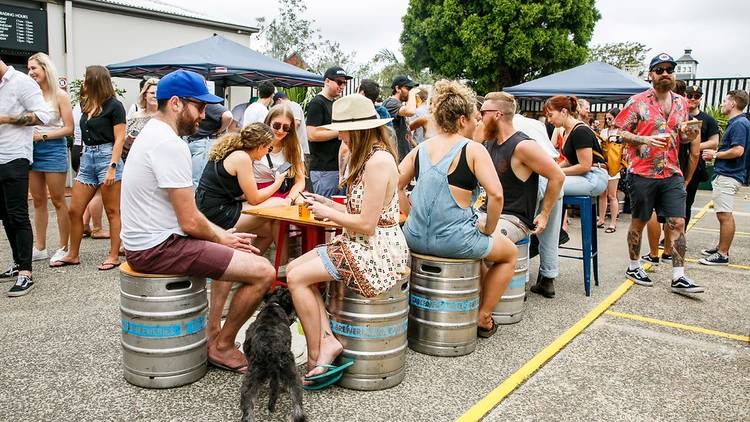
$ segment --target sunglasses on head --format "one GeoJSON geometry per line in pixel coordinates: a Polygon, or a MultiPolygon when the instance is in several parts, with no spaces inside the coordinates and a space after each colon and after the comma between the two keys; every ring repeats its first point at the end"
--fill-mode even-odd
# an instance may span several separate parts
{"type": "Polygon", "coordinates": [[[674,72],[674,68],[672,67],[665,68],[661,67],[657,68],[654,68],[653,71],[655,73],[658,75],[661,75],[665,73],[665,72],[668,74],[673,74],[674,72]]]}
{"type": "Polygon", "coordinates": [[[279,131],[289,132],[291,128],[289,124],[283,124],[279,122],[273,122],[271,126],[274,130],[281,130],[279,131]]]}
{"type": "Polygon", "coordinates": [[[702,95],[703,94],[697,93],[688,93],[687,95],[686,93],[686,98],[693,100],[696,100],[701,99],[702,95]]]}

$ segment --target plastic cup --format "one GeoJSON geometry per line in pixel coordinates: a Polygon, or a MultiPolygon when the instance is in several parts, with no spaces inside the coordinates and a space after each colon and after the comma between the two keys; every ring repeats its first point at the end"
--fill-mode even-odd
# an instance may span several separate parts
{"type": "Polygon", "coordinates": [[[310,219],[311,217],[311,213],[310,209],[307,204],[303,203],[298,205],[298,209],[299,217],[302,219],[310,219]]]}
{"type": "Polygon", "coordinates": [[[332,195],[331,198],[334,202],[341,204],[345,204],[346,202],[346,196],[344,195],[332,195]]]}

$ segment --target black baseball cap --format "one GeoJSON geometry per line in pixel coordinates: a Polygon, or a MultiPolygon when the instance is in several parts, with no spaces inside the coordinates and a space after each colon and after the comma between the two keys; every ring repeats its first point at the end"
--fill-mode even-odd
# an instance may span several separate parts
{"type": "Polygon", "coordinates": [[[698,85],[689,85],[686,89],[686,93],[697,93],[702,95],[703,93],[702,88],[698,85]]]}
{"type": "Polygon", "coordinates": [[[392,83],[391,88],[395,88],[397,86],[405,86],[409,88],[417,87],[420,84],[416,83],[408,77],[404,75],[398,75],[396,76],[395,76],[392,83]]]}
{"type": "Polygon", "coordinates": [[[273,101],[275,102],[281,99],[288,99],[288,95],[284,92],[278,92],[273,95],[273,101]]]}
{"type": "Polygon", "coordinates": [[[656,56],[652,58],[649,67],[649,72],[656,66],[663,63],[670,63],[673,67],[676,66],[676,63],[672,56],[666,53],[661,53],[656,56]]]}
{"type": "Polygon", "coordinates": [[[326,70],[324,74],[324,78],[328,79],[333,80],[338,77],[343,79],[349,80],[353,78],[352,76],[348,75],[344,69],[338,66],[334,66],[326,70]]]}

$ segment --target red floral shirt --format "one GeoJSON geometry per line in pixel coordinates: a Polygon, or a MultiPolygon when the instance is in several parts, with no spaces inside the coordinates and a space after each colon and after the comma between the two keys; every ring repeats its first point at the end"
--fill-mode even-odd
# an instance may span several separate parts
{"type": "Polygon", "coordinates": [[[648,136],[665,133],[672,135],[666,148],[651,147],[644,145],[628,145],[627,156],[630,165],[629,172],[646,178],[661,179],[677,175],[682,176],[678,158],[679,145],[681,141],[679,128],[682,122],[689,120],[687,100],[682,96],[672,93],[672,106],[669,116],[665,116],[660,105],[653,88],[631,97],[614,121],[614,126],[640,136],[648,136]]]}

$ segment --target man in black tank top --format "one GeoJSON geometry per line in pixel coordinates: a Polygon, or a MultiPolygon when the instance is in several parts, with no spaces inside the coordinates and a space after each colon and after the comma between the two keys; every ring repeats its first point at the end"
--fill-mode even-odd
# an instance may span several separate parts
{"type": "MultiPolygon", "coordinates": [[[[491,157],[501,182],[505,199],[502,216],[496,228],[515,243],[526,237],[530,232],[537,235],[545,230],[552,209],[559,197],[565,178],[564,173],[551,157],[532,139],[521,131],[516,131],[513,125],[513,117],[516,107],[513,95],[500,92],[492,92],[486,95],[481,110],[484,125],[485,145],[491,157]],[[540,175],[548,180],[540,211],[536,213],[540,175]]],[[[553,277],[540,276],[536,284],[532,289],[547,297],[554,297],[553,277]]]]}

